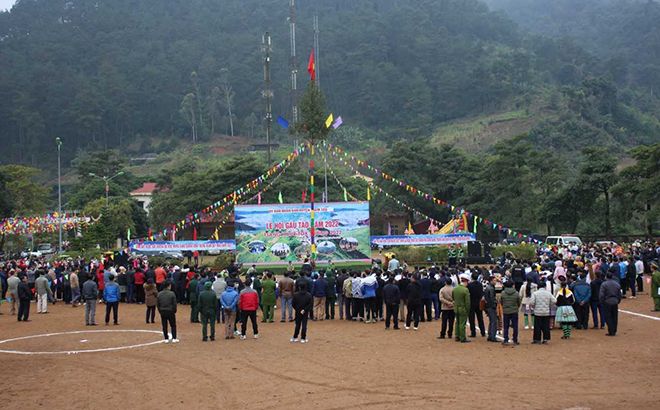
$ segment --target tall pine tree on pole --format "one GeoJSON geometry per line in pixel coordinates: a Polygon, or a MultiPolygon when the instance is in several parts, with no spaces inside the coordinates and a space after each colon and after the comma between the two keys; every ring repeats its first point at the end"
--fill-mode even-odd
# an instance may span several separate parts
{"type": "Polygon", "coordinates": [[[310,147],[310,160],[309,164],[310,172],[310,204],[311,208],[310,217],[310,227],[311,253],[312,259],[316,259],[315,226],[314,208],[315,204],[314,185],[314,161],[315,145],[326,140],[331,129],[325,123],[327,116],[324,106],[324,96],[313,80],[300,100],[300,108],[301,114],[300,123],[296,125],[296,131],[306,139],[310,147]]]}

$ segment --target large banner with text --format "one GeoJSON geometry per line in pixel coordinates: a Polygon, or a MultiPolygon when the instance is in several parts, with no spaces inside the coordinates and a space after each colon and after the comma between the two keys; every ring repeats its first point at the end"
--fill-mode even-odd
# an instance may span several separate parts
{"type": "Polygon", "coordinates": [[[129,247],[131,251],[138,252],[146,254],[153,253],[155,254],[162,251],[173,251],[177,252],[188,251],[232,251],[236,248],[234,240],[206,240],[204,241],[131,241],[129,247]]]}
{"type": "MultiPolygon", "coordinates": [[[[247,205],[235,207],[235,231],[237,259],[239,263],[254,264],[263,264],[295,262],[302,261],[311,255],[310,204],[270,204],[268,205],[247,205]]],[[[342,202],[340,203],[323,203],[315,204],[315,239],[318,260],[370,262],[370,241],[369,202],[342,202]]]]}
{"type": "Polygon", "coordinates": [[[393,236],[375,236],[371,238],[371,243],[376,246],[433,246],[459,244],[460,245],[466,245],[468,241],[475,241],[475,234],[438,234],[436,235],[415,235],[393,236]]]}

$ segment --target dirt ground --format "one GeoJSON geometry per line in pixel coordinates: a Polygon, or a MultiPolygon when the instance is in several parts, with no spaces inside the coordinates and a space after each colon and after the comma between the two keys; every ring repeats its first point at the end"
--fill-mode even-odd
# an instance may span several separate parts
{"type": "MultiPolygon", "coordinates": [[[[239,340],[224,340],[222,324],[216,328],[216,342],[202,342],[200,325],[189,323],[189,306],[180,306],[177,318],[181,343],[176,345],[159,343],[128,349],[73,354],[27,355],[0,353],[4,383],[0,398],[3,408],[84,409],[157,409],[233,408],[250,409],[310,408],[321,409],[374,408],[566,409],[571,408],[608,409],[616,408],[657,409],[660,404],[658,342],[660,321],[620,312],[619,334],[611,339],[601,330],[575,331],[570,341],[560,340],[561,331],[555,330],[548,346],[531,346],[532,330],[521,330],[519,347],[506,347],[488,342],[479,336],[470,345],[435,339],[440,329],[440,322],[422,323],[419,330],[385,331],[383,323],[373,324],[333,321],[310,323],[307,345],[289,343],[294,325],[279,323],[281,309],[276,310],[276,324],[260,324],[260,339],[239,340]]],[[[49,307],[51,314],[39,315],[33,302],[30,323],[17,323],[5,303],[0,318],[0,340],[48,333],[94,330],[160,330],[159,315],[153,325],[144,324],[145,306],[120,305],[120,326],[84,327],[83,307],[73,308],[59,303],[49,307]]],[[[156,333],[114,332],[94,332],[25,339],[0,344],[0,350],[41,351],[92,350],[158,342],[162,336],[156,333]]],[[[660,319],[658,314],[650,312],[652,301],[646,293],[635,300],[624,300],[620,308],[660,319]]],[[[104,306],[99,306],[97,321],[103,324],[104,306]]]]}

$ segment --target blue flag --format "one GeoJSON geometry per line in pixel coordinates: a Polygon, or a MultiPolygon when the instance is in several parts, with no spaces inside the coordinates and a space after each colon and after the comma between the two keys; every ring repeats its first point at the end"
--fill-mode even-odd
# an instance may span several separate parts
{"type": "Polygon", "coordinates": [[[287,129],[289,126],[289,122],[281,116],[278,116],[277,122],[281,125],[283,129],[287,129]]]}

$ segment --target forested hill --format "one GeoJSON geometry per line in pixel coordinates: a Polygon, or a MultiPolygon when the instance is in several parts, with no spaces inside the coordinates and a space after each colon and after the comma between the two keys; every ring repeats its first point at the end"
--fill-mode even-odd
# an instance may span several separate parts
{"type": "MultiPolygon", "coordinates": [[[[202,141],[212,133],[229,133],[229,104],[235,134],[259,136],[263,107],[263,62],[260,48],[262,36],[267,29],[272,36],[273,113],[291,119],[288,0],[22,0],[8,12],[0,13],[0,140],[5,148],[5,160],[47,167],[53,163],[54,136],[61,135],[68,147],[95,150],[126,146],[141,139],[168,136],[190,140],[192,114],[202,141]]],[[[557,113],[530,132],[532,141],[571,150],[573,141],[613,141],[622,145],[654,141],[658,134],[657,98],[651,95],[653,88],[638,76],[617,77],[618,66],[608,65],[608,59],[597,58],[572,41],[525,35],[502,11],[491,12],[485,4],[476,0],[308,0],[296,2],[299,91],[303,92],[309,81],[305,68],[313,44],[312,19],[318,13],[321,27],[320,48],[320,84],[327,98],[327,107],[347,123],[363,127],[368,135],[389,142],[431,135],[440,123],[513,107],[529,108],[533,103],[550,106],[557,113]]],[[[64,155],[76,155],[71,148],[64,155]]],[[[647,63],[655,70],[655,60],[647,63]]]]}
{"type": "Polygon", "coordinates": [[[654,85],[656,92],[660,87],[660,14],[660,4],[655,0],[551,0],[538,1],[517,0],[483,0],[493,9],[506,11],[507,15],[522,27],[534,33],[546,35],[558,38],[569,35],[588,50],[605,59],[614,59],[611,64],[620,64],[619,76],[632,75],[634,82],[648,86],[654,85]]]}

